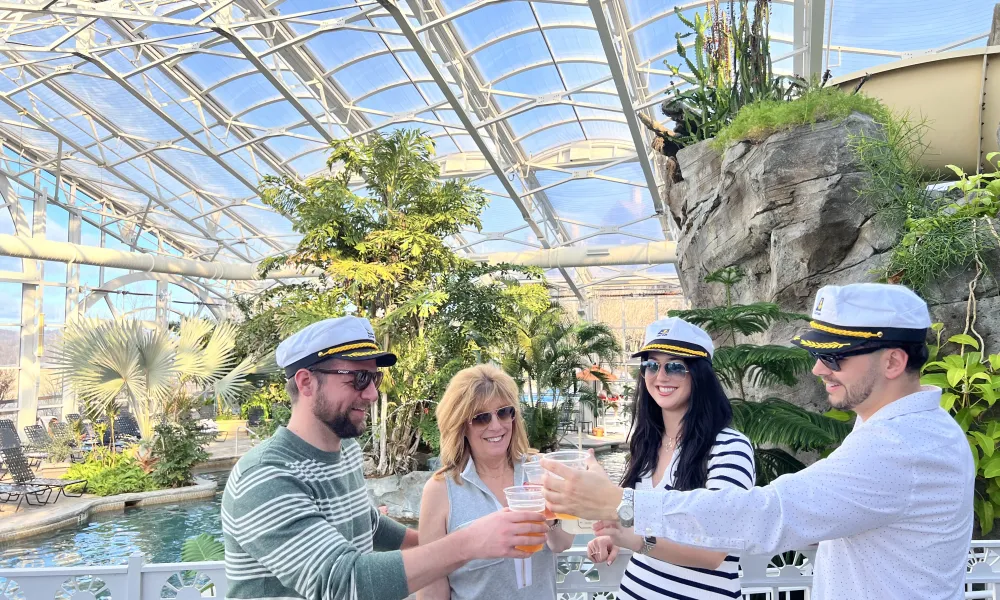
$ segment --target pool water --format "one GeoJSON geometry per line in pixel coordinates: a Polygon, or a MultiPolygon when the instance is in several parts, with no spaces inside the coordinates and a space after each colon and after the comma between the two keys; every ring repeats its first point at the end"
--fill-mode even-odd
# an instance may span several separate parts
{"type": "MultiPolygon", "coordinates": [[[[220,509],[222,493],[228,476],[227,472],[198,475],[219,482],[214,498],[145,507],[128,508],[121,512],[96,513],[85,523],[76,528],[64,528],[50,533],[5,543],[0,542],[0,568],[115,565],[126,564],[129,556],[137,551],[143,554],[147,562],[179,562],[183,541],[204,532],[221,539],[220,509]]],[[[626,453],[623,449],[599,453],[598,459],[615,482],[619,480],[625,467],[626,453]]],[[[592,536],[577,536],[577,543],[584,543],[592,536]]]]}
{"type": "Polygon", "coordinates": [[[143,507],[128,508],[121,512],[93,513],[88,521],[77,528],[63,528],[50,533],[0,544],[0,568],[111,565],[126,564],[130,555],[137,551],[142,553],[148,562],[180,562],[181,546],[186,539],[204,532],[221,539],[222,534],[220,516],[221,496],[229,472],[203,474],[198,477],[216,480],[219,484],[214,498],[143,507]]]}

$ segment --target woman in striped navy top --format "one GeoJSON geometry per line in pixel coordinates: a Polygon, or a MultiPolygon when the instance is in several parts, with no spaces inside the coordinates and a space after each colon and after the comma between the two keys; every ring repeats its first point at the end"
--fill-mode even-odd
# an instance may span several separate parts
{"type": "MultiPolygon", "coordinates": [[[[630,457],[621,485],[639,490],[660,489],[690,490],[699,488],[720,489],[733,486],[748,489],[755,484],[755,470],[752,447],[745,436],[729,427],[732,419],[731,405],[712,367],[711,360],[714,349],[711,339],[703,330],[678,318],[657,320],[647,328],[643,348],[634,355],[641,358],[630,440],[630,457]]],[[[661,538],[644,538],[614,522],[601,521],[595,525],[596,538],[588,546],[591,560],[613,562],[620,546],[630,548],[634,553],[622,580],[618,598],[628,600],[728,599],[741,597],[737,557],[720,552],[683,546],[661,538]]]]}

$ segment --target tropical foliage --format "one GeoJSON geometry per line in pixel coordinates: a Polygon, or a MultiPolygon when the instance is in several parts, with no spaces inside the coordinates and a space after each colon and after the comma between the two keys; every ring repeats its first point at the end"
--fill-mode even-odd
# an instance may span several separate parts
{"type": "Polygon", "coordinates": [[[205,533],[184,540],[181,552],[181,558],[182,562],[190,562],[221,561],[225,559],[225,548],[222,542],[209,534],[205,533]]]}
{"type": "Polygon", "coordinates": [[[728,267],[709,274],[704,280],[725,286],[725,304],[721,306],[670,311],[670,316],[677,316],[702,327],[722,343],[714,353],[713,366],[724,385],[736,395],[731,399],[734,415],[734,426],[748,437],[754,446],[758,485],[765,485],[783,474],[800,470],[805,466],[794,454],[801,451],[827,452],[841,442],[851,429],[842,412],[825,415],[812,412],[779,398],[767,398],[758,402],[746,398],[747,387],[794,385],[800,376],[808,372],[814,362],[804,350],[789,346],[749,344],[743,341],[744,337],[768,331],[775,323],[805,320],[808,316],[784,311],[775,303],[761,302],[745,305],[733,303],[732,288],[746,276],[738,267],[728,267]]]}
{"type": "Polygon", "coordinates": [[[1000,153],[994,152],[987,155],[986,160],[995,170],[971,175],[953,165],[948,166],[960,179],[948,188],[956,194],[934,195],[927,191],[913,195],[907,205],[907,216],[903,224],[902,236],[892,253],[885,272],[887,279],[908,285],[917,290],[923,290],[943,274],[973,266],[977,268],[976,281],[986,269],[985,254],[1000,248],[1000,236],[995,221],[1000,210],[1000,153]]]}
{"type": "Polygon", "coordinates": [[[375,464],[374,476],[406,471],[413,465],[412,456],[423,436],[434,438],[429,422],[421,425],[420,416],[429,413],[450,377],[459,369],[492,356],[490,352],[506,334],[507,316],[547,295],[541,286],[519,286],[511,276],[529,272],[503,265],[480,265],[462,258],[444,242],[449,237],[481,226],[479,216],[488,201],[482,190],[459,178],[441,182],[431,138],[414,130],[399,130],[386,134],[334,142],[328,164],[331,172],[302,182],[282,177],[267,177],[260,188],[263,201],[288,217],[302,238],[294,252],[263,262],[262,271],[283,267],[309,267],[321,270],[326,276],[312,283],[276,288],[262,296],[245,300],[248,332],[261,346],[272,347],[276,340],[318,320],[352,313],[372,320],[381,345],[401,357],[399,363],[387,372],[378,403],[374,409],[367,451],[375,464]],[[363,182],[363,189],[356,190],[355,181],[363,182]]]}
{"type": "Polygon", "coordinates": [[[679,81],[661,108],[664,114],[674,120],[677,134],[673,141],[682,146],[713,138],[732,121],[742,107],[765,100],[786,101],[798,96],[808,87],[807,82],[798,78],[774,75],[769,45],[770,0],[729,2],[728,10],[719,6],[719,0],[713,0],[702,15],[697,13],[691,21],[678,11],[678,17],[690,30],[676,34],[676,52],[682,61],[681,65],[664,64],[679,81]]]}
{"type": "MultiPolygon", "coordinates": [[[[528,397],[523,408],[530,444],[543,451],[554,447],[558,440],[559,413],[561,402],[569,392],[576,390],[577,372],[617,360],[621,352],[620,344],[609,327],[601,323],[572,323],[559,305],[549,305],[542,309],[525,309],[518,318],[511,320],[510,333],[500,351],[502,368],[527,390],[528,397]],[[547,393],[548,404],[542,402],[542,393],[547,393]]],[[[594,370],[595,376],[602,378],[601,372],[594,370]]]]}
{"type": "Polygon", "coordinates": [[[152,458],[155,463],[151,475],[153,481],[158,489],[181,487],[192,483],[192,470],[199,463],[209,459],[209,454],[204,449],[208,441],[195,422],[188,419],[183,419],[178,423],[162,422],[156,426],[154,441],[152,447],[152,458]]]}
{"type": "MultiPolygon", "coordinates": [[[[87,492],[99,496],[107,496],[125,493],[147,491],[155,489],[155,483],[133,455],[125,453],[118,453],[108,449],[98,448],[88,453],[83,463],[73,463],[62,477],[64,479],[87,479],[87,492]]],[[[75,492],[79,486],[69,486],[68,491],[75,492]]]]}
{"type": "Polygon", "coordinates": [[[966,333],[951,336],[943,340],[943,326],[939,323],[932,326],[937,336],[936,344],[930,345],[930,359],[923,369],[922,384],[939,386],[943,390],[941,405],[952,414],[967,436],[977,470],[974,507],[981,534],[986,536],[993,530],[995,518],[1000,515],[1000,452],[995,451],[1000,436],[1000,420],[991,409],[1000,397],[1000,354],[985,354],[978,340],[966,333]],[[948,354],[941,352],[945,346],[957,348],[957,352],[948,354]]]}
{"type": "Polygon", "coordinates": [[[206,320],[183,319],[176,334],[167,330],[147,328],[141,321],[122,319],[103,321],[85,318],[67,323],[62,347],[54,353],[53,362],[75,393],[88,417],[94,420],[103,417],[112,423],[120,403],[125,402],[137,419],[144,437],[151,435],[154,419],[170,412],[169,406],[174,399],[192,389],[198,397],[226,404],[235,404],[246,388],[248,375],[266,369],[260,355],[251,355],[238,362],[235,358],[237,327],[229,322],[214,324],[206,320]]]}

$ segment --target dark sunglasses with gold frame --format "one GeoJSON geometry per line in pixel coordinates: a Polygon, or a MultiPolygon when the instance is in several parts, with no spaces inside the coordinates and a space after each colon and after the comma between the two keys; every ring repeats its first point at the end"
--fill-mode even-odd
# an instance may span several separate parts
{"type": "Polygon", "coordinates": [[[489,411],[476,414],[469,420],[470,424],[480,426],[488,426],[492,421],[495,415],[499,422],[510,422],[513,418],[516,412],[514,406],[506,406],[493,411],[489,411]]]}

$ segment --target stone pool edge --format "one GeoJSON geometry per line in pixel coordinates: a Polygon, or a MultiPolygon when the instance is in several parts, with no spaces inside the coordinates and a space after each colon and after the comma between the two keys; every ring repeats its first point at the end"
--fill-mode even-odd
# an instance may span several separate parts
{"type": "MultiPolygon", "coordinates": [[[[42,515],[34,522],[26,526],[17,522],[16,518],[14,523],[0,523],[0,542],[7,542],[43,534],[65,527],[78,525],[94,513],[122,510],[127,506],[145,506],[209,498],[216,494],[217,482],[199,478],[195,476],[195,485],[179,488],[122,494],[111,496],[79,499],[70,505],[48,504],[49,514],[42,515]]],[[[40,510],[40,507],[33,507],[25,510],[40,510]]],[[[34,516],[30,512],[21,515],[34,516]]]]}

